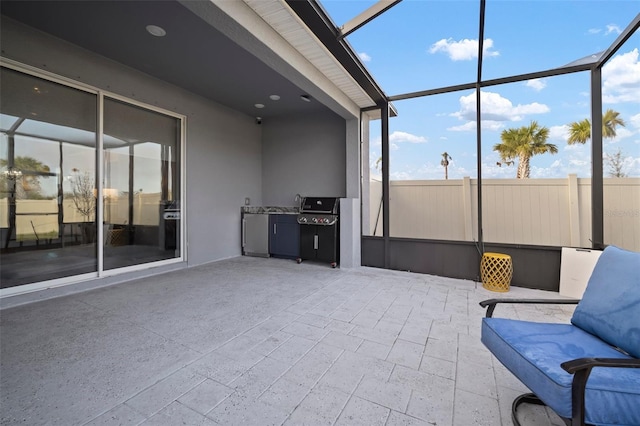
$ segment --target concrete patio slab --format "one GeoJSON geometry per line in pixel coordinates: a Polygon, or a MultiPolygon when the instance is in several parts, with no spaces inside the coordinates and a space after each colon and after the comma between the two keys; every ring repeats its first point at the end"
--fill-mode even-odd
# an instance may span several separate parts
{"type": "MultiPolygon", "coordinates": [[[[1,310],[0,314],[0,401],[2,425],[315,425],[511,425],[510,406],[513,397],[527,390],[491,356],[479,340],[483,311],[477,302],[492,297],[557,297],[556,293],[516,288],[504,295],[489,292],[476,282],[371,268],[337,269],[311,262],[300,264],[288,260],[241,257],[1,310]]],[[[569,321],[572,306],[529,307],[500,305],[495,315],[538,320],[569,321]]],[[[524,425],[561,425],[560,419],[542,407],[524,407],[522,421],[524,425]]]]}

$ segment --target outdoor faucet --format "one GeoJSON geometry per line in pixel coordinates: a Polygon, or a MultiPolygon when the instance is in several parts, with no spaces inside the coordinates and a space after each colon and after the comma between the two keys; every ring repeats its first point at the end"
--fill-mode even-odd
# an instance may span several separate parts
{"type": "Polygon", "coordinates": [[[300,208],[300,206],[302,199],[301,195],[298,193],[297,193],[294,198],[294,202],[297,203],[297,207],[300,208]]]}

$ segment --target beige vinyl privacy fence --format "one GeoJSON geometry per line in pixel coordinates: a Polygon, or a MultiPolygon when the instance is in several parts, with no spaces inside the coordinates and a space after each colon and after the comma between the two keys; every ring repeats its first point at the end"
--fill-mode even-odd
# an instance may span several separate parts
{"type": "MultiPolygon", "coordinates": [[[[570,175],[565,179],[483,179],[483,230],[485,242],[574,247],[591,247],[591,179],[570,175]]],[[[390,236],[395,237],[472,241],[477,237],[477,179],[464,178],[460,180],[406,180],[390,182],[390,236]]],[[[605,178],[603,191],[604,201],[604,235],[605,243],[640,252],[640,178],[605,178]]],[[[371,180],[369,219],[370,235],[382,235],[382,220],[380,212],[381,182],[371,180]]]]}
{"type": "MultiPolygon", "coordinates": [[[[16,201],[16,228],[15,233],[17,241],[23,241],[58,237],[60,230],[58,218],[58,208],[57,199],[44,199],[40,200],[20,199],[16,201]]],[[[159,226],[161,193],[140,193],[133,196],[133,225],[159,226]]],[[[129,215],[129,200],[127,194],[105,200],[105,207],[104,218],[107,223],[123,225],[127,223],[129,215]]],[[[63,217],[63,224],[93,222],[95,218],[93,214],[88,217],[83,216],[76,208],[71,198],[65,198],[62,205],[63,217]]],[[[8,217],[8,199],[3,197],[0,201],[0,228],[8,228],[9,224],[8,217]]]]}

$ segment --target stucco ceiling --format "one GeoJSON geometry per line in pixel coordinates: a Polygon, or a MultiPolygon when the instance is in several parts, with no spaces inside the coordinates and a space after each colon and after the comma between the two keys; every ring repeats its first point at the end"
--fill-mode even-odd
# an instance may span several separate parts
{"type": "MultiPolygon", "coordinates": [[[[175,1],[2,1],[0,10],[3,15],[118,62],[252,116],[270,117],[326,110],[327,108],[315,99],[310,102],[303,102],[300,98],[305,92],[179,3],[175,1]],[[154,37],[144,29],[151,24],[163,27],[167,33],[165,37],[154,37]],[[268,97],[275,94],[281,99],[275,102],[268,97]],[[265,108],[257,109],[255,103],[265,104],[265,108]]],[[[212,5],[212,10],[222,13],[212,5]]]]}

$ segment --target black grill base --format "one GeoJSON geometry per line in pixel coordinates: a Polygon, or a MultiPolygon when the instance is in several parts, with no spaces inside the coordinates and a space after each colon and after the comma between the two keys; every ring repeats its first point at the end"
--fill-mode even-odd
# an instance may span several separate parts
{"type": "Polygon", "coordinates": [[[332,267],[338,266],[339,258],[339,228],[337,224],[328,226],[316,225],[300,225],[300,256],[298,259],[298,264],[303,260],[312,260],[330,263],[332,267]],[[314,243],[317,237],[317,249],[314,243]]]}

